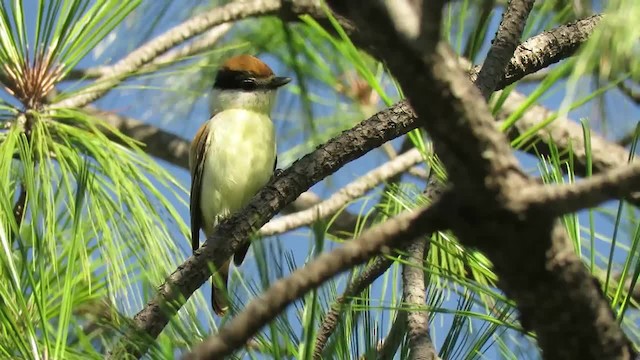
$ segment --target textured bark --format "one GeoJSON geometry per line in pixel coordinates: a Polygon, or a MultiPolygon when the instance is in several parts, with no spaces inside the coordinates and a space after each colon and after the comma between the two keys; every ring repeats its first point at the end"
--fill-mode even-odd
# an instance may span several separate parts
{"type": "Polygon", "coordinates": [[[549,66],[573,55],[578,49],[590,36],[603,17],[602,15],[593,15],[593,16],[551,29],[533,37],[519,45],[516,50],[514,55],[506,67],[504,75],[497,84],[496,88],[500,89],[512,84],[527,75],[549,66]],[[539,51],[539,49],[544,49],[544,51],[539,51]]]}
{"type": "Polygon", "coordinates": [[[502,19],[495,37],[480,71],[476,83],[479,87],[485,99],[489,98],[496,88],[499,80],[504,76],[506,67],[509,63],[519,43],[529,14],[533,7],[534,0],[510,0],[503,15],[502,19]]]}

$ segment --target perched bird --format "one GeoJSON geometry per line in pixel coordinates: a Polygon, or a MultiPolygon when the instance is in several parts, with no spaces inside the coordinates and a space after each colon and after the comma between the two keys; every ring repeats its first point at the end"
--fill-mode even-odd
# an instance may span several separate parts
{"type": "MultiPolygon", "coordinates": [[[[217,73],[212,93],[213,115],[198,131],[191,144],[189,160],[191,179],[190,205],[192,246],[194,253],[200,244],[198,230],[202,229],[208,238],[212,235],[216,226],[221,219],[243,208],[256,193],[261,188],[269,181],[275,169],[277,160],[275,131],[270,116],[275,100],[277,89],[290,82],[291,78],[274,76],[273,71],[264,63],[255,57],[247,55],[239,55],[226,60],[217,73]]],[[[216,314],[223,315],[228,308],[228,302],[222,290],[226,290],[230,258],[217,271],[222,281],[223,289],[214,281],[212,285],[212,307],[216,314]]],[[[235,265],[241,264],[250,245],[246,246],[233,255],[235,265]]]]}

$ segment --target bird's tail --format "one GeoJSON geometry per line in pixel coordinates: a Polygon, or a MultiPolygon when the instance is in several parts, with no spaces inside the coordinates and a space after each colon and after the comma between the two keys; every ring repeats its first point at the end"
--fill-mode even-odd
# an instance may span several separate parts
{"type": "Polygon", "coordinates": [[[229,270],[230,262],[231,259],[229,259],[217,270],[217,274],[214,274],[215,277],[219,276],[221,278],[219,279],[212,278],[212,286],[211,301],[212,307],[215,313],[219,316],[223,316],[227,311],[229,306],[226,293],[227,287],[227,282],[229,270]],[[220,284],[217,280],[221,280],[220,284]]]}

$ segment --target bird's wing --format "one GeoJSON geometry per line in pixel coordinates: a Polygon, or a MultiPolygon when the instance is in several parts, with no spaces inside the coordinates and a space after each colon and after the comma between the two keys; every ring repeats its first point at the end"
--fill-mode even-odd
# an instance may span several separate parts
{"type": "Polygon", "coordinates": [[[201,126],[191,144],[189,158],[189,164],[191,176],[190,206],[191,228],[191,237],[192,249],[194,252],[198,249],[200,244],[199,239],[199,232],[202,225],[202,221],[200,205],[201,189],[201,185],[206,155],[206,149],[208,141],[209,131],[209,121],[201,126]]]}

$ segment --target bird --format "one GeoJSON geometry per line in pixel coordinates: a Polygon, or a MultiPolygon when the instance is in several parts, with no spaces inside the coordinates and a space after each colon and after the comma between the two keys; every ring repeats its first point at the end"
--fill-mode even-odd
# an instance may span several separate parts
{"type": "MultiPolygon", "coordinates": [[[[271,68],[255,56],[244,54],[231,57],[222,63],[216,74],[212,92],[212,116],[198,130],[190,146],[189,165],[191,177],[190,200],[191,231],[192,249],[194,253],[200,246],[200,229],[209,239],[213,234],[216,226],[221,220],[242,209],[261,188],[271,180],[277,165],[276,135],[271,116],[275,101],[277,90],[291,81],[289,77],[275,76],[271,68]]],[[[231,257],[216,270],[222,282],[212,279],[211,305],[218,317],[224,315],[230,306],[225,295],[231,257]]],[[[249,248],[249,242],[234,253],[233,258],[236,267],[241,264],[249,248]]]]}

